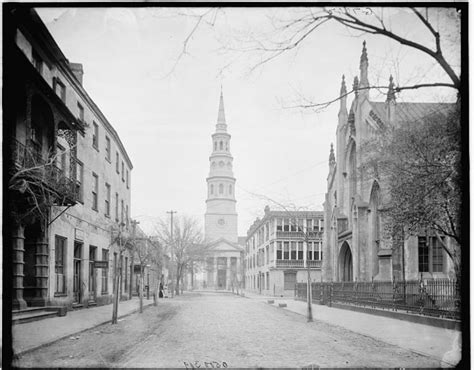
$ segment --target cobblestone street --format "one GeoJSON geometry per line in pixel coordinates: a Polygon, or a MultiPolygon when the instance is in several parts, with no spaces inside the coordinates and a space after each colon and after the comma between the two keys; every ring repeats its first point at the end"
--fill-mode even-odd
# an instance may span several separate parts
{"type": "Polygon", "coordinates": [[[438,361],[339,327],[316,321],[308,324],[303,316],[279,309],[262,302],[228,294],[204,293],[188,293],[183,296],[167,300],[160,300],[159,306],[146,309],[143,314],[134,314],[124,318],[115,326],[106,324],[21,356],[14,365],[22,367],[65,367],[69,366],[80,367],[92,366],[97,367],[208,367],[301,367],[309,366],[334,367],[441,367],[438,361]]]}

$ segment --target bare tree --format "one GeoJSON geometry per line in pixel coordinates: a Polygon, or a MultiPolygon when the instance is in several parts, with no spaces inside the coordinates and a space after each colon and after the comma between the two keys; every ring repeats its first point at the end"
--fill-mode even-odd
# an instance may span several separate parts
{"type": "MultiPolygon", "coordinates": [[[[448,18],[452,23],[452,29],[445,34],[440,31],[439,26],[434,21],[437,15],[433,13],[441,9],[409,7],[410,19],[405,21],[414,26],[421,26],[420,34],[431,36],[431,44],[427,44],[423,37],[407,36],[404,27],[398,29],[394,28],[395,21],[398,16],[396,8],[358,7],[314,7],[291,9],[282,15],[270,18],[272,28],[269,32],[250,33],[244,38],[233,37],[233,43],[227,42],[222,47],[226,52],[250,53],[258,58],[258,62],[254,63],[249,67],[251,72],[289,52],[296,51],[305,45],[309,48],[311,36],[317,36],[318,31],[331,24],[340,25],[350,32],[354,32],[359,35],[366,34],[379,36],[398,43],[405,47],[418,52],[426,56],[442,69],[447,79],[421,81],[416,83],[410,83],[394,86],[395,93],[423,88],[435,88],[444,87],[451,88],[459,92],[462,84],[460,74],[451,62],[447,58],[445,54],[446,44],[460,43],[460,22],[461,16],[460,7],[453,4],[453,8],[446,10],[452,12],[448,18]]],[[[218,10],[202,12],[199,16],[193,15],[196,19],[195,27],[191,30],[183,43],[184,52],[180,53],[180,58],[185,54],[191,38],[196,32],[198,27],[206,24],[213,28],[219,15],[218,10]]],[[[304,102],[290,107],[322,110],[338,100],[343,96],[336,96],[332,99],[321,102],[316,102],[311,99],[300,97],[304,102]]],[[[364,86],[360,85],[347,92],[346,96],[361,90],[372,89],[384,90],[388,91],[389,85],[376,85],[364,86]]]]}
{"type": "Polygon", "coordinates": [[[163,244],[168,246],[169,250],[173,257],[174,265],[170,267],[176,269],[175,284],[175,294],[179,296],[180,288],[180,284],[183,278],[185,271],[190,267],[192,263],[200,262],[204,260],[209,250],[209,244],[205,242],[203,234],[198,225],[197,220],[186,216],[182,216],[177,218],[173,225],[173,232],[171,235],[170,223],[161,220],[156,227],[157,238],[163,244]]]}
{"type": "Polygon", "coordinates": [[[426,228],[434,232],[439,242],[453,262],[456,278],[460,278],[462,236],[461,231],[462,182],[461,167],[461,141],[458,106],[454,105],[447,109],[437,111],[415,122],[408,122],[396,127],[388,127],[374,138],[366,141],[362,146],[362,151],[367,160],[363,171],[387,185],[389,197],[388,204],[384,205],[386,215],[391,219],[391,224],[400,226],[407,236],[426,228]],[[452,240],[449,244],[445,238],[452,240]]]}

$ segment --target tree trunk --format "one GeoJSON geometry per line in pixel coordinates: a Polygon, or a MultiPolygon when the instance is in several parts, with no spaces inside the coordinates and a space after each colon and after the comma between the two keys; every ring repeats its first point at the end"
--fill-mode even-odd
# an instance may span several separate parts
{"type": "Polygon", "coordinates": [[[117,266],[114,266],[114,280],[115,284],[113,295],[113,309],[112,320],[112,324],[117,324],[118,320],[118,308],[119,300],[118,302],[119,282],[119,276],[117,266]]]}
{"type": "Polygon", "coordinates": [[[140,268],[139,288],[139,312],[142,313],[143,311],[143,277],[144,273],[143,269],[143,265],[141,265],[140,268]]]}
{"type": "Polygon", "coordinates": [[[175,289],[175,295],[177,296],[179,295],[180,281],[180,266],[178,263],[177,268],[176,284],[175,289]]]}

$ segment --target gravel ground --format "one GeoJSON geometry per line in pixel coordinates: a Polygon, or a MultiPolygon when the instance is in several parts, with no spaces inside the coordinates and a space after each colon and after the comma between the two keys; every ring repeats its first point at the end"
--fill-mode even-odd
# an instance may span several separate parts
{"type": "Polygon", "coordinates": [[[22,356],[13,365],[21,367],[221,367],[421,367],[441,367],[437,360],[322,322],[307,323],[303,316],[273,307],[265,303],[227,294],[203,293],[188,293],[181,297],[160,301],[158,307],[150,307],[141,314],[135,314],[125,318],[114,326],[107,324],[22,356]]]}

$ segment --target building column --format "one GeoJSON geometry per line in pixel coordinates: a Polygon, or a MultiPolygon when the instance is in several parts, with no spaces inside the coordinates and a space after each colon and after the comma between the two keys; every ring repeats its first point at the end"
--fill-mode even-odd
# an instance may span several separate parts
{"type": "Polygon", "coordinates": [[[35,295],[32,301],[32,306],[45,306],[48,299],[47,295],[48,291],[48,276],[49,268],[48,264],[49,250],[48,252],[49,247],[47,239],[47,231],[42,231],[35,244],[35,280],[36,282],[35,295]]]}
{"type": "Polygon", "coordinates": [[[226,263],[227,261],[226,279],[226,289],[229,290],[231,289],[231,261],[230,257],[225,257],[227,258],[226,263]]]}
{"type": "Polygon", "coordinates": [[[12,235],[13,259],[13,289],[12,306],[13,310],[25,309],[27,306],[26,302],[23,297],[23,289],[24,267],[24,226],[19,225],[13,230],[12,235]]]}
{"type": "Polygon", "coordinates": [[[215,289],[219,288],[218,287],[218,266],[217,261],[218,257],[214,257],[214,273],[213,284],[215,289]]]}

